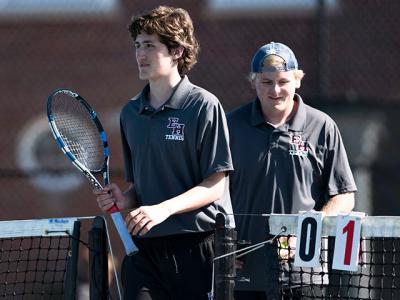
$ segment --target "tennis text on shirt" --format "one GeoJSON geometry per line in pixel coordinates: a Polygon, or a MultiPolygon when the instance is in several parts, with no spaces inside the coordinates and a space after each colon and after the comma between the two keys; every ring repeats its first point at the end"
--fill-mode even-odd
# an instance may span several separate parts
{"type": "Polygon", "coordinates": [[[184,141],[184,132],[185,124],[180,124],[179,122],[179,118],[173,117],[169,117],[168,120],[167,128],[170,128],[171,130],[171,134],[169,134],[165,135],[165,139],[168,140],[173,140],[184,141]]]}
{"type": "Polygon", "coordinates": [[[309,151],[307,141],[305,141],[303,140],[301,135],[300,134],[296,134],[290,133],[290,137],[289,146],[290,144],[289,154],[292,155],[304,156],[305,157],[307,156],[309,151]]]}

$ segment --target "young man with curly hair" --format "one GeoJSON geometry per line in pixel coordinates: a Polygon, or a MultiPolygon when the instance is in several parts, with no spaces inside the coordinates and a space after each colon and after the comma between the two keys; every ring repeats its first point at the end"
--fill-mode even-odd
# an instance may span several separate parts
{"type": "Polygon", "coordinates": [[[149,81],[143,90],[123,107],[120,118],[122,142],[125,162],[126,180],[130,185],[125,193],[113,182],[101,192],[95,191],[99,207],[106,212],[115,202],[121,210],[130,210],[125,221],[139,249],[136,255],[125,257],[122,268],[122,280],[125,299],[207,299],[207,293],[211,290],[213,249],[213,232],[216,214],[220,212],[227,214],[232,214],[227,173],[233,170],[231,159],[225,114],[219,101],[213,94],[191,83],[186,75],[196,62],[199,46],[195,37],[191,18],[185,9],[161,6],[132,18],[129,30],[134,41],[140,79],[149,81]]]}

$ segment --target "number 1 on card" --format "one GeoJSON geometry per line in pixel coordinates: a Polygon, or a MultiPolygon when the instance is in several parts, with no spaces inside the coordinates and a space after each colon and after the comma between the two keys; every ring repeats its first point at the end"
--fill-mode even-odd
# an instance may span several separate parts
{"type": "Polygon", "coordinates": [[[362,218],[366,215],[363,213],[353,212],[349,214],[339,214],[337,218],[336,234],[335,243],[333,262],[332,268],[334,269],[350,271],[357,271],[358,267],[361,232],[361,228],[362,218]]]}
{"type": "Polygon", "coordinates": [[[355,221],[350,219],[343,229],[342,233],[345,234],[346,234],[346,241],[344,255],[344,265],[350,265],[351,261],[353,244],[354,238],[354,233],[355,221]]]}

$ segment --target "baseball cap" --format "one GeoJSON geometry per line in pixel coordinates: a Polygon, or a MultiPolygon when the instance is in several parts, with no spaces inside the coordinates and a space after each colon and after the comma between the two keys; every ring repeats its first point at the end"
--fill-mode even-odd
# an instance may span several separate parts
{"type": "Polygon", "coordinates": [[[271,42],[258,49],[252,60],[251,67],[251,72],[256,73],[270,72],[274,72],[278,71],[283,72],[298,69],[298,63],[296,58],[293,52],[289,47],[281,43],[271,42]],[[273,66],[264,67],[264,62],[265,58],[270,55],[276,55],[280,57],[284,60],[284,63],[280,66],[273,67],[273,66]]]}

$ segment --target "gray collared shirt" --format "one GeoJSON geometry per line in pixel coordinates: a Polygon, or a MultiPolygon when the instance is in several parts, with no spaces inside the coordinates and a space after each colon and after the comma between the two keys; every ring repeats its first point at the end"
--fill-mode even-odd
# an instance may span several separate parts
{"type": "MultiPolygon", "coordinates": [[[[294,100],[298,102],[298,108],[296,113],[289,121],[277,128],[265,122],[261,108],[260,100],[256,100],[239,108],[228,115],[228,122],[233,162],[235,169],[230,175],[230,187],[234,214],[242,214],[297,213],[302,210],[321,209],[330,197],[337,194],[356,191],[356,187],[339,130],[334,121],[326,114],[305,104],[297,93],[294,100]]],[[[239,283],[238,289],[255,289],[263,290],[267,284],[267,258],[274,254],[264,251],[255,251],[246,258],[245,276],[251,276],[251,282],[247,284],[239,283]]],[[[250,240],[255,243],[265,240],[268,232],[266,218],[251,216],[235,216],[239,239],[250,240]]]]}
{"type": "MultiPolygon", "coordinates": [[[[225,172],[233,170],[229,145],[229,139],[225,114],[219,101],[214,95],[203,89],[190,83],[185,75],[170,97],[157,111],[151,107],[148,98],[149,86],[147,85],[141,93],[135,97],[121,110],[121,130],[126,176],[127,182],[134,182],[140,205],[154,205],[181,194],[194,187],[211,175],[217,172],[225,172]]],[[[151,230],[145,237],[160,236],[192,232],[214,230],[215,215],[219,212],[231,214],[232,210],[229,192],[228,177],[223,197],[205,207],[186,213],[172,216],[151,230]]]]}

